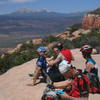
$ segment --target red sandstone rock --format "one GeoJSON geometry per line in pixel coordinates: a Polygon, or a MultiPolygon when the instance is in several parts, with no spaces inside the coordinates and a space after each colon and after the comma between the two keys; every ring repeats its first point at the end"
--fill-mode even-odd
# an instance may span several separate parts
{"type": "Polygon", "coordinates": [[[88,14],[84,16],[82,23],[83,27],[87,29],[90,28],[88,29],[95,28],[100,28],[100,15],[90,14],[88,14]]]}

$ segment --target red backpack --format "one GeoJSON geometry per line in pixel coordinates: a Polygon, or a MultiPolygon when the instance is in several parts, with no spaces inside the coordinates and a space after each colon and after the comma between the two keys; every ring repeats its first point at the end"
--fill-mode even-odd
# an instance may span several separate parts
{"type": "Polygon", "coordinates": [[[89,80],[87,76],[83,74],[80,73],[76,75],[73,82],[72,89],[70,92],[70,95],[77,98],[84,97],[88,97],[89,93],[89,80]]]}
{"type": "Polygon", "coordinates": [[[66,59],[68,62],[69,63],[71,63],[72,57],[70,49],[64,49],[63,51],[62,49],[60,53],[63,54],[63,55],[66,59]]]}

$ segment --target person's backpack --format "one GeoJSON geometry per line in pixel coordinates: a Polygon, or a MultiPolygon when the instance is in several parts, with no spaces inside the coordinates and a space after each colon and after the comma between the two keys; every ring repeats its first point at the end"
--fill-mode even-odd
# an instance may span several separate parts
{"type": "Polygon", "coordinates": [[[80,95],[80,97],[87,97],[89,93],[89,84],[86,82],[89,81],[85,79],[88,79],[86,77],[88,76],[81,74],[80,73],[77,77],[77,84],[79,89],[80,95]]]}
{"type": "Polygon", "coordinates": [[[87,75],[90,81],[90,91],[88,92],[93,93],[99,93],[100,95],[100,82],[98,77],[96,77],[98,76],[93,73],[87,73],[87,75]]]}
{"type": "Polygon", "coordinates": [[[61,100],[60,96],[58,95],[53,86],[52,87],[53,82],[47,73],[43,70],[43,72],[45,75],[47,79],[46,78],[47,84],[47,85],[43,92],[43,94],[41,98],[41,100],[61,100]]]}
{"type": "Polygon", "coordinates": [[[58,100],[57,97],[56,93],[54,91],[53,92],[51,88],[47,87],[46,88],[43,93],[41,100],[58,100]]]}
{"type": "Polygon", "coordinates": [[[59,94],[59,92],[58,94],[56,90],[51,88],[51,86],[47,86],[44,91],[42,96],[41,100],[61,100],[61,98],[59,94]]]}
{"type": "Polygon", "coordinates": [[[89,80],[87,76],[79,72],[75,75],[72,86],[72,89],[69,94],[70,96],[78,98],[82,97],[87,98],[89,95],[89,80]]]}

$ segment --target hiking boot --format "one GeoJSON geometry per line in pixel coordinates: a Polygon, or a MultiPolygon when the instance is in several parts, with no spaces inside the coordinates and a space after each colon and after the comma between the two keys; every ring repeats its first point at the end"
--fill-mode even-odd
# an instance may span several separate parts
{"type": "Polygon", "coordinates": [[[32,73],[27,74],[30,76],[28,77],[34,77],[34,74],[32,73]]]}

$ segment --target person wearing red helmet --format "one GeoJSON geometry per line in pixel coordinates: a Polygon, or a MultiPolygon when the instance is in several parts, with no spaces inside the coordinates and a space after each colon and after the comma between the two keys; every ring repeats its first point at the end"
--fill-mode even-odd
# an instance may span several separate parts
{"type": "Polygon", "coordinates": [[[91,54],[93,49],[90,45],[85,45],[81,47],[80,51],[82,52],[82,56],[86,59],[86,68],[85,72],[90,72],[96,74],[98,77],[98,69],[96,63],[96,61],[92,58],[91,54]]]}
{"type": "Polygon", "coordinates": [[[92,53],[93,48],[89,45],[85,45],[81,47],[80,51],[81,51],[83,56],[86,60],[86,68],[84,72],[84,75],[85,73],[88,77],[90,81],[90,91],[89,89],[90,93],[100,93],[100,83],[98,73],[98,68],[96,64],[96,62],[92,57],[91,55],[92,53]]]}

